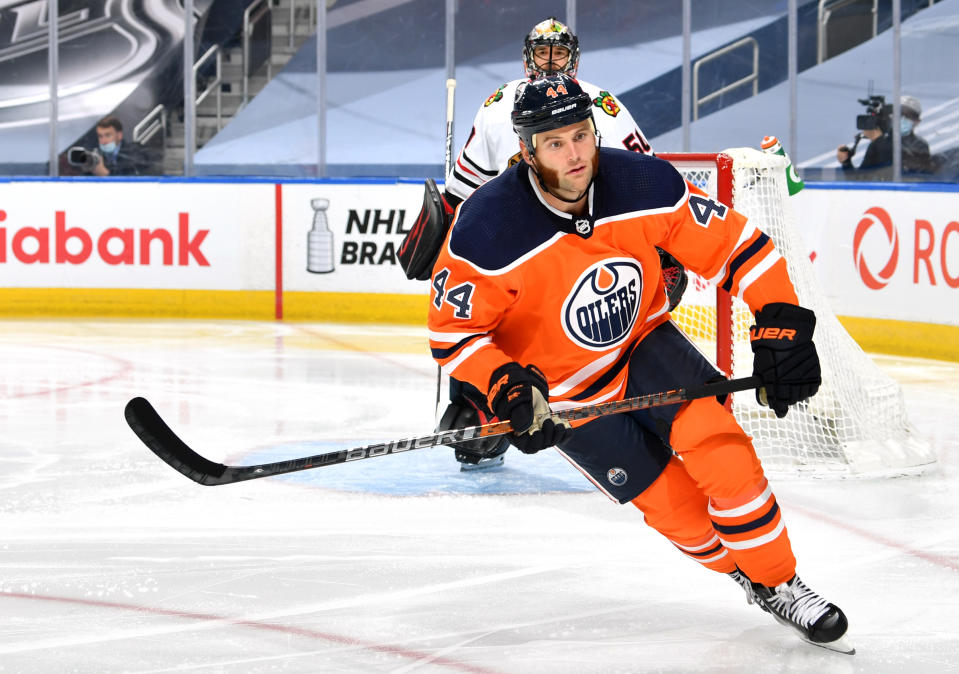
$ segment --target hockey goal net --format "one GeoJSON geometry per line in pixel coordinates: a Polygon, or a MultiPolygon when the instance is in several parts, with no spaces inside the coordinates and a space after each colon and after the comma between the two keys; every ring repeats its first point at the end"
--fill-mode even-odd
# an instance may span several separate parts
{"type": "MultiPolygon", "coordinates": [[[[908,474],[936,461],[930,446],[918,438],[907,417],[900,385],[877,367],[841,325],[820,288],[806,248],[798,232],[786,183],[786,159],[748,148],[737,148],[718,154],[658,154],[675,165],[685,178],[718,200],[734,207],[770,236],[787,263],[800,303],[816,312],[817,324],[814,340],[821,360],[823,383],[816,397],[792,407],[786,417],[778,420],[773,412],[757,403],[753,392],[737,393],[731,405],[735,416],[752,440],[767,472],[839,477],[908,474]]],[[[744,303],[690,273],[688,289],[672,317],[728,377],[743,377],[751,375],[752,355],[747,332],[754,318],[744,303]]]]}

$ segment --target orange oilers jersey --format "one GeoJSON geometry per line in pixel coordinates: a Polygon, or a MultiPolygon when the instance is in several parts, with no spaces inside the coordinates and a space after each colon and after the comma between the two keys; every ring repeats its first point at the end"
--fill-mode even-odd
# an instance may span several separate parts
{"type": "Polygon", "coordinates": [[[548,206],[538,189],[535,176],[523,161],[481,187],[460,208],[433,270],[429,322],[430,351],[447,374],[487,392],[492,371],[506,362],[533,363],[547,375],[553,409],[622,398],[628,360],[638,341],[670,316],[656,246],[664,248],[688,268],[744,299],[754,312],[770,302],[798,302],[783,260],[768,237],[748,222],[745,217],[686,182],[668,162],[646,155],[601,147],[598,173],[589,191],[587,215],[574,217],[548,206]]]}

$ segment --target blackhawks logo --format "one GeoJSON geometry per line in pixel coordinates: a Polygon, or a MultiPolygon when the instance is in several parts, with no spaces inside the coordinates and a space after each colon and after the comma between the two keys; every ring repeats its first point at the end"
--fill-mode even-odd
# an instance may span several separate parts
{"type": "Polygon", "coordinates": [[[534,30],[539,36],[551,33],[560,33],[564,31],[565,26],[556,21],[548,20],[534,26],[534,30]]]}
{"type": "Polygon", "coordinates": [[[597,107],[601,108],[605,113],[613,117],[617,116],[620,110],[620,107],[609,91],[599,91],[599,97],[593,99],[593,104],[597,107]]]}
{"type": "Polygon", "coordinates": [[[506,86],[505,84],[499,88],[491,95],[487,98],[484,104],[484,107],[487,107],[503,98],[503,90],[506,86]]]}

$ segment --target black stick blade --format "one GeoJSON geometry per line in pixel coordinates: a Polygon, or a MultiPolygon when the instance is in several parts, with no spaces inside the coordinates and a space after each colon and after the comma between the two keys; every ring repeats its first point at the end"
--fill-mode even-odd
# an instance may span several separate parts
{"type": "Polygon", "coordinates": [[[209,486],[219,484],[228,466],[210,461],[197,453],[185,444],[169,427],[145,398],[137,397],[130,400],[125,407],[125,418],[130,427],[143,443],[161,459],[180,473],[200,484],[209,486]]]}

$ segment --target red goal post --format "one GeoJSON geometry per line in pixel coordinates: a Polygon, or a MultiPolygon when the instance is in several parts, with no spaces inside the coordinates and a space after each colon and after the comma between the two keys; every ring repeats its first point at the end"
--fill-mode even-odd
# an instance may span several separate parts
{"type": "MultiPolygon", "coordinates": [[[[733,160],[729,155],[722,153],[661,153],[656,156],[670,162],[692,183],[705,190],[722,203],[733,207],[733,160]]],[[[733,377],[732,348],[732,312],[731,295],[717,286],[715,292],[715,365],[729,377],[733,377]]]]}

